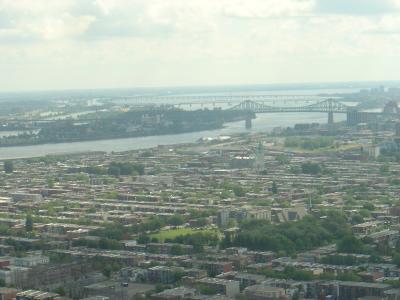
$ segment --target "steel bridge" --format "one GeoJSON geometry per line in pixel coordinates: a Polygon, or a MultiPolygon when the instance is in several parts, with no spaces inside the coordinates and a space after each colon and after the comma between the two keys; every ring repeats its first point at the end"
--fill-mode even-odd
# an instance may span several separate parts
{"type": "MultiPolygon", "coordinates": [[[[348,113],[351,107],[347,106],[340,102],[336,100],[330,98],[325,100],[315,103],[307,105],[303,105],[282,107],[272,106],[250,100],[246,100],[228,109],[233,110],[248,111],[254,113],[294,113],[309,112],[324,113],[328,113],[328,125],[332,125],[334,123],[333,114],[336,113],[348,113]]],[[[249,116],[246,120],[245,128],[252,128],[252,118],[249,116]]]]}
{"type": "Polygon", "coordinates": [[[267,102],[275,104],[275,101],[281,103],[301,101],[307,103],[322,101],[327,99],[329,97],[316,95],[269,95],[254,95],[188,95],[154,96],[143,96],[123,97],[107,99],[111,101],[122,101],[122,103],[126,102],[133,105],[145,105],[154,104],[152,105],[160,104],[171,105],[175,107],[198,105],[210,105],[215,106],[219,104],[224,104],[230,106],[249,100],[261,103],[267,102]]]}
{"type": "Polygon", "coordinates": [[[133,96],[129,97],[123,96],[110,98],[106,100],[123,100],[127,101],[131,100],[137,103],[160,102],[188,103],[199,102],[215,102],[213,101],[222,102],[231,101],[236,102],[240,102],[247,99],[255,101],[272,100],[297,100],[318,99],[322,99],[333,98],[331,97],[308,94],[255,94],[251,95],[247,94],[215,95],[202,95],[189,94],[185,95],[166,95],[168,96],[151,95],[133,96]]]}
{"type": "Polygon", "coordinates": [[[250,100],[246,100],[228,109],[233,110],[250,111],[254,113],[273,113],[296,112],[301,112],[338,113],[347,113],[350,107],[336,100],[332,99],[327,99],[322,101],[308,105],[290,106],[284,107],[272,106],[250,100]]]}

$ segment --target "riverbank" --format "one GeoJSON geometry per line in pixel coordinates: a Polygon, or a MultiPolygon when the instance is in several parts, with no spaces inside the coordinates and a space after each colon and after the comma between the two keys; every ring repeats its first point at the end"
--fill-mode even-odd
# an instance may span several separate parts
{"type": "MultiPolygon", "coordinates": [[[[97,151],[110,152],[122,152],[132,150],[152,148],[161,145],[171,145],[183,143],[192,143],[204,137],[208,137],[229,136],[246,132],[261,132],[270,131],[276,127],[290,127],[300,123],[308,123],[313,122],[322,124],[327,122],[327,113],[300,113],[296,114],[286,113],[278,113],[276,114],[258,114],[256,119],[253,120],[253,126],[251,130],[246,130],[244,121],[226,123],[224,127],[220,129],[169,135],[130,138],[92,141],[69,143],[49,144],[9,147],[0,147],[0,159],[11,159],[37,157],[49,155],[66,154],[97,151]]],[[[338,122],[345,120],[345,115],[335,114],[334,120],[338,122]]]]}
{"type": "Polygon", "coordinates": [[[217,130],[223,128],[226,123],[244,120],[255,117],[255,114],[247,111],[233,110],[198,110],[194,111],[172,110],[159,110],[134,111],[120,112],[114,115],[104,115],[98,118],[77,120],[58,120],[48,123],[32,124],[32,131],[36,129],[36,133],[28,132],[14,136],[3,136],[0,140],[0,147],[24,146],[45,144],[70,143],[88,141],[107,140],[123,138],[134,138],[150,136],[170,135],[211,130],[217,130]]]}
{"type": "Polygon", "coordinates": [[[41,145],[47,145],[58,144],[71,143],[88,142],[93,141],[110,140],[135,138],[146,137],[151,137],[167,135],[176,135],[180,134],[189,133],[199,132],[211,130],[216,130],[224,128],[225,124],[207,124],[202,128],[197,129],[191,128],[179,132],[175,131],[148,132],[144,132],[139,134],[133,134],[108,136],[96,136],[83,138],[56,140],[57,141],[52,141],[34,140],[36,139],[22,141],[19,143],[2,144],[0,138],[0,148],[15,147],[19,147],[41,145]]]}

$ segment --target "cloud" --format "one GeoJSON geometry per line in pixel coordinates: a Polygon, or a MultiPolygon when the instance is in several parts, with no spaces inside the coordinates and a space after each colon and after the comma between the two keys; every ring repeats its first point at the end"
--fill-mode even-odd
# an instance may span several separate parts
{"type": "Polygon", "coordinates": [[[228,16],[246,18],[257,18],[280,17],[287,17],[296,16],[307,15],[311,12],[314,5],[314,0],[279,0],[281,1],[269,0],[260,1],[258,0],[233,0],[231,1],[226,1],[223,9],[224,13],[228,16]]]}
{"type": "MultiPolygon", "coordinates": [[[[54,40],[79,36],[87,30],[92,22],[95,20],[95,16],[82,14],[76,15],[71,13],[78,3],[72,0],[61,0],[53,1],[37,0],[33,1],[29,0],[0,0],[0,8],[2,23],[7,24],[7,31],[3,31],[2,36],[7,38],[0,40],[3,43],[9,41],[29,41],[54,40]]],[[[89,1],[82,0],[81,4],[89,1]]]]}
{"type": "Polygon", "coordinates": [[[376,22],[368,28],[365,29],[364,33],[368,34],[385,35],[396,35],[400,34],[400,15],[385,15],[377,22],[376,22]]]}
{"type": "Polygon", "coordinates": [[[351,66],[378,59],[393,67],[400,67],[400,11],[400,0],[52,0],[0,0],[0,81],[0,89],[10,86],[27,85],[45,87],[48,83],[55,87],[75,87],[201,84],[214,84],[230,82],[245,82],[296,81],[339,77],[347,70],[354,78],[368,75],[347,69],[351,66]]]}
{"type": "Polygon", "coordinates": [[[150,14],[148,10],[148,6],[138,1],[133,0],[129,2],[125,2],[121,0],[116,2],[103,0],[97,0],[97,8],[100,13],[96,14],[96,19],[87,31],[84,38],[93,39],[124,38],[135,37],[141,37],[146,36],[150,38],[154,36],[159,36],[167,35],[174,31],[174,25],[170,22],[164,22],[154,18],[150,14]]]}
{"type": "Polygon", "coordinates": [[[35,35],[43,39],[48,40],[56,40],[61,38],[76,37],[85,33],[96,18],[93,16],[83,16],[75,17],[68,14],[65,14],[56,19],[57,18],[44,18],[40,21],[28,22],[22,25],[26,32],[30,32],[35,35]]]}
{"type": "Polygon", "coordinates": [[[322,13],[337,14],[362,15],[373,15],[390,14],[395,12],[399,9],[398,5],[397,0],[316,0],[316,4],[315,6],[316,12],[322,13]]]}

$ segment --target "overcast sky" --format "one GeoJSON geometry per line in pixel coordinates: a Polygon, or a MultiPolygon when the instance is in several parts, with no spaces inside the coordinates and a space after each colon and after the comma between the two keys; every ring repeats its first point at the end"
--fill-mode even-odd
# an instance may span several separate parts
{"type": "Polygon", "coordinates": [[[381,80],[400,80],[400,0],[0,0],[0,91],[40,89],[65,89],[164,86],[315,82],[381,80]]]}

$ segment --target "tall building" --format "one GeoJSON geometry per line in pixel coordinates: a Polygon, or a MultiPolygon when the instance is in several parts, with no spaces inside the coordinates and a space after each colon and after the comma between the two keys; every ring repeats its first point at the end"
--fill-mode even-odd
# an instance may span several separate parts
{"type": "Polygon", "coordinates": [[[264,147],[262,143],[260,142],[259,142],[254,155],[255,159],[254,160],[254,169],[258,172],[264,171],[265,169],[264,151],[264,147]]]}
{"type": "Polygon", "coordinates": [[[399,109],[398,104],[396,101],[391,101],[385,104],[384,108],[383,112],[389,114],[397,114],[399,113],[399,109]]]}
{"type": "Polygon", "coordinates": [[[226,227],[228,225],[230,216],[230,211],[226,209],[223,209],[217,212],[217,222],[218,226],[222,227],[226,227]]]}

